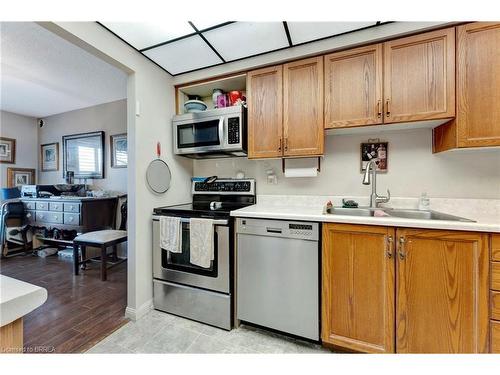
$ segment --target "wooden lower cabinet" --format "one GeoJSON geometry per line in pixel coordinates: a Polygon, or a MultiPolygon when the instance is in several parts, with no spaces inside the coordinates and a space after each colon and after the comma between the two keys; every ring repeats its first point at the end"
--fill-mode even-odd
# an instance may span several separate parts
{"type": "Polygon", "coordinates": [[[394,251],[393,247],[394,229],[388,227],[339,224],[324,224],[323,229],[322,269],[323,274],[322,301],[322,339],[324,343],[363,352],[376,353],[394,353],[394,251]]]}
{"type": "Polygon", "coordinates": [[[500,262],[492,261],[491,264],[491,289],[493,290],[500,291],[500,262]]]}
{"type": "Polygon", "coordinates": [[[325,224],[323,228],[322,289],[322,339],[324,343],[362,352],[377,353],[485,353],[489,351],[489,234],[455,231],[394,228],[359,225],[325,224]]]}
{"type": "Polygon", "coordinates": [[[396,345],[398,353],[483,353],[488,351],[488,295],[489,255],[487,234],[451,231],[412,229],[398,229],[396,233],[398,253],[396,292],[396,345]]]}
{"type": "Polygon", "coordinates": [[[490,297],[491,311],[491,318],[500,321],[500,292],[496,291],[491,291],[490,297]]]}
{"type": "Polygon", "coordinates": [[[500,354],[500,321],[491,321],[490,330],[491,328],[491,353],[500,354]]]}

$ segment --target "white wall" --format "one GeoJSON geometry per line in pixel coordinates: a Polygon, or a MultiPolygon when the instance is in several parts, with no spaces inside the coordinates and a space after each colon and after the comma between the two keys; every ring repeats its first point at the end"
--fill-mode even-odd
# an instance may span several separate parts
{"type": "Polygon", "coordinates": [[[175,157],[172,152],[171,118],[174,113],[174,90],[172,77],[96,23],[92,22],[60,22],[56,23],[42,23],[43,26],[129,73],[127,92],[127,123],[129,156],[128,179],[129,208],[128,277],[128,316],[135,317],[142,315],[150,307],[152,296],[152,235],[151,214],[154,207],[191,201],[190,180],[192,172],[192,162],[188,159],[175,157]],[[149,163],[156,157],[155,153],[157,140],[161,142],[163,152],[162,157],[170,166],[172,177],[171,188],[165,195],[156,195],[147,188],[145,181],[145,172],[149,163]]]}
{"type": "Polygon", "coordinates": [[[0,136],[16,139],[16,147],[15,164],[10,164],[0,163],[0,187],[7,187],[7,168],[12,167],[37,169],[38,163],[38,156],[39,152],[37,136],[37,122],[35,118],[20,115],[4,111],[0,111],[0,136]]]}
{"type": "Polygon", "coordinates": [[[432,154],[432,136],[431,129],[415,129],[388,133],[349,135],[330,135],[326,136],[325,155],[319,176],[314,178],[286,178],[281,174],[281,160],[253,161],[243,158],[209,160],[195,160],[194,165],[194,173],[198,176],[216,175],[226,177],[234,177],[236,171],[243,170],[248,177],[257,177],[257,194],[277,194],[369,196],[371,187],[362,185],[362,175],[360,171],[360,144],[370,138],[378,138],[389,142],[388,169],[387,174],[379,174],[377,182],[379,194],[385,194],[386,189],[390,188],[392,196],[407,197],[418,197],[424,190],[432,197],[469,198],[483,198],[500,199],[500,149],[457,151],[440,154],[432,154]],[[273,167],[278,176],[278,185],[267,185],[265,171],[273,167]]]}
{"type": "Polygon", "coordinates": [[[38,180],[40,184],[47,184],[64,183],[63,170],[63,154],[62,136],[67,135],[99,131],[105,131],[105,153],[104,158],[105,162],[104,179],[99,179],[89,180],[89,183],[98,188],[123,193],[127,193],[127,168],[111,168],[110,143],[110,136],[127,132],[127,102],[125,99],[77,110],[67,112],[43,118],[45,123],[43,127],[38,129],[38,139],[40,145],[49,143],[58,142],[60,155],[58,171],[42,172],[40,167],[39,178],[38,180]]]}

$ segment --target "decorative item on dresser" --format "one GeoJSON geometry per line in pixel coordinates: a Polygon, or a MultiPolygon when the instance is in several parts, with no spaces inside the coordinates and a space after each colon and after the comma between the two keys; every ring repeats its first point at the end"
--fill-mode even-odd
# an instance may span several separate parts
{"type": "Polygon", "coordinates": [[[110,135],[110,152],[111,168],[127,168],[128,162],[127,139],[127,133],[122,134],[110,135]]]}
{"type": "Polygon", "coordinates": [[[40,146],[41,154],[41,167],[42,172],[51,171],[59,171],[59,142],[54,142],[56,143],[44,144],[40,146]]]}
{"type": "Polygon", "coordinates": [[[14,164],[15,162],[16,140],[11,138],[1,137],[0,138],[0,163],[5,163],[14,164]]]}
{"type": "Polygon", "coordinates": [[[22,168],[8,167],[7,170],[7,187],[15,187],[25,185],[30,185],[35,184],[35,180],[36,174],[35,169],[27,168],[22,168]]]}

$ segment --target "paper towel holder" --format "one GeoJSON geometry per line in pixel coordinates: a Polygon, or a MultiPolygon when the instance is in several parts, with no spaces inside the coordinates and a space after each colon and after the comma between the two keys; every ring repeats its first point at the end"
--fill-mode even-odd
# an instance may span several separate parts
{"type": "MultiPolygon", "coordinates": [[[[317,158],[318,165],[317,166],[317,171],[320,172],[321,172],[321,158],[319,155],[317,158]]],[[[282,158],[282,172],[285,173],[285,164],[286,158],[282,158]]]]}

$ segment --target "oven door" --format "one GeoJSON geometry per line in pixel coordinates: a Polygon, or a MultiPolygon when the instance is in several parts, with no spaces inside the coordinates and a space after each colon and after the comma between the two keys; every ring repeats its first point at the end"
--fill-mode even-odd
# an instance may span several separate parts
{"type": "Polygon", "coordinates": [[[199,267],[190,263],[190,247],[189,218],[182,219],[182,253],[171,253],[161,248],[160,243],[160,236],[159,219],[153,216],[153,268],[154,278],[167,281],[216,291],[225,293],[229,293],[230,289],[230,276],[229,272],[230,268],[230,231],[227,220],[214,220],[214,258],[209,268],[205,268],[199,267]]]}
{"type": "Polygon", "coordinates": [[[222,150],[225,143],[225,116],[215,116],[201,119],[196,119],[186,120],[174,123],[174,145],[176,154],[184,154],[199,153],[222,150]]]}

